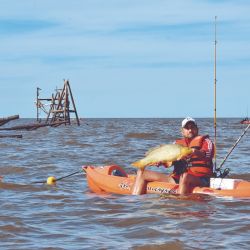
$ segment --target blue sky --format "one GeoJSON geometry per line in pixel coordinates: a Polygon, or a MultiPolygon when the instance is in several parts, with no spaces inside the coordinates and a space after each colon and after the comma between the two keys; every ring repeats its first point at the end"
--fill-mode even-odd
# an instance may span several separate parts
{"type": "Polygon", "coordinates": [[[36,109],[34,103],[36,96],[36,86],[42,88],[41,97],[50,97],[57,87],[63,87],[63,79],[69,79],[75,100],[79,116],[84,118],[101,117],[177,117],[191,116],[196,117],[214,117],[214,17],[217,16],[217,117],[239,117],[246,116],[250,105],[250,1],[200,0],[74,0],[70,1],[60,0],[0,0],[0,117],[18,114],[23,118],[36,116],[36,109]]]}

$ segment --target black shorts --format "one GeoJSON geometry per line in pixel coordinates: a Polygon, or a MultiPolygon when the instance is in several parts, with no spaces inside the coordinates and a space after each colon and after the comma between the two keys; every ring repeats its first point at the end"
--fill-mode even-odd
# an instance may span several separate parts
{"type": "Polygon", "coordinates": [[[211,186],[210,185],[210,178],[208,177],[203,177],[205,176],[201,177],[200,176],[200,180],[202,184],[202,186],[207,187],[211,186]]]}

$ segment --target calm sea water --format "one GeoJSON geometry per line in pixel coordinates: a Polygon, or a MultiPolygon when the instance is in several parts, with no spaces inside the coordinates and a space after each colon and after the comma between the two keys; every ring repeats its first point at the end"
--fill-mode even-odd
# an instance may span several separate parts
{"type": "MultiPolygon", "coordinates": [[[[216,249],[249,249],[250,243],[250,199],[216,198],[202,195],[187,199],[179,199],[173,196],[163,197],[156,195],[128,196],[114,195],[99,195],[89,192],[84,174],[77,174],[58,181],[56,186],[49,186],[32,182],[46,181],[47,177],[52,176],[59,178],[79,170],[82,165],[90,164],[94,165],[117,164],[123,166],[129,173],[134,171],[130,163],[142,157],[145,152],[150,148],[163,143],[172,143],[176,137],[180,137],[180,125],[181,119],[87,119],[82,121],[81,126],[61,126],[57,128],[42,128],[32,131],[13,131],[9,134],[23,134],[23,139],[0,138],[0,173],[4,178],[0,186],[0,205],[1,209],[0,222],[0,249],[216,249]]],[[[246,127],[238,123],[240,119],[218,119],[217,124],[217,163],[221,161],[246,127]]],[[[250,179],[249,169],[250,161],[250,133],[247,133],[240,142],[223,166],[231,168],[231,177],[250,179]]],[[[198,119],[201,134],[210,134],[213,138],[213,119],[198,119]]],[[[5,124],[8,127],[34,121],[32,120],[22,119],[5,124]]],[[[0,131],[2,135],[8,132],[0,131]]]]}

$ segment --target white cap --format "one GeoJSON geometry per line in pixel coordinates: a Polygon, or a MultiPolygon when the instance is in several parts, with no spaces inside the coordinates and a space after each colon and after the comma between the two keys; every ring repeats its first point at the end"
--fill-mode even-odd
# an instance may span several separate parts
{"type": "Polygon", "coordinates": [[[197,125],[196,121],[192,118],[190,117],[186,117],[182,122],[182,128],[184,128],[188,122],[193,122],[197,127],[197,125]]]}

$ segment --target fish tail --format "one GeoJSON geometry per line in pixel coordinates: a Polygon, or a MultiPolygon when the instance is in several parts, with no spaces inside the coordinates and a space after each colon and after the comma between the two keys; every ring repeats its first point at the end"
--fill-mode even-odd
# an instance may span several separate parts
{"type": "Polygon", "coordinates": [[[143,169],[144,167],[144,165],[143,165],[141,160],[138,161],[134,162],[131,164],[131,165],[138,168],[143,169]]]}

